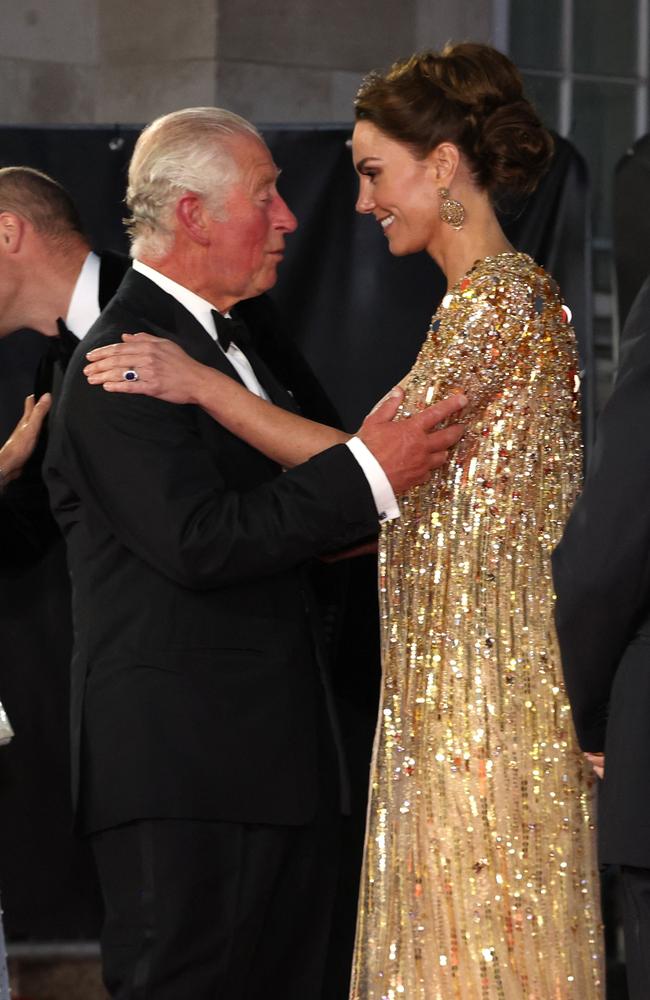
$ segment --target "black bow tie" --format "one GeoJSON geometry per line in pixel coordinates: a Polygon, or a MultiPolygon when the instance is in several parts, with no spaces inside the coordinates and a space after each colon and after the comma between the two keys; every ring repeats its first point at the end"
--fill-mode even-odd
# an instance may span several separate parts
{"type": "Polygon", "coordinates": [[[244,349],[249,342],[250,336],[248,329],[240,319],[226,316],[216,310],[212,310],[212,315],[214,320],[219,344],[225,353],[233,342],[239,348],[244,349]]]}
{"type": "Polygon", "coordinates": [[[58,360],[61,364],[64,370],[67,366],[70,359],[80,341],[67,327],[64,321],[60,317],[56,321],[58,332],[58,336],[51,339],[50,352],[54,360],[58,360]]]}

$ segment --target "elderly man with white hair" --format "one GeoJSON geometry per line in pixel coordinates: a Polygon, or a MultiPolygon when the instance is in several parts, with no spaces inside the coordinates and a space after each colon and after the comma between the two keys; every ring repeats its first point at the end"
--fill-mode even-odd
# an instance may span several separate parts
{"type": "MultiPolygon", "coordinates": [[[[74,594],[75,644],[72,673],[72,762],[79,829],[91,836],[107,908],[102,944],[105,982],[118,1000],[257,1000],[270,996],[302,1000],[319,998],[337,868],[337,822],[345,787],[345,771],[304,566],[311,557],[345,548],[376,532],[380,519],[399,515],[394,496],[426,477],[460,436],[459,428],[434,429],[463,404],[459,396],[404,421],[391,423],[398,401],[392,397],[368,417],[358,435],[287,471],[238,439],[195,404],[178,405],[145,395],[108,392],[83,376],[86,350],[117,342],[124,331],[142,331],[177,343],[196,360],[244,384],[250,392],[291,410],[293,403],[229,318],[230,307],[271,287],[295,218],[277,191],[278,168],[253,125],[220,109],[197,107],[156,120],[139,138],[130,167],[128,193],[133,267],[69,366],[54,418],[45,469],[54,510],[67,542],[74,594]]],[[[135,364],[122,372],[125,382],[147,377],[135,364]]]]}

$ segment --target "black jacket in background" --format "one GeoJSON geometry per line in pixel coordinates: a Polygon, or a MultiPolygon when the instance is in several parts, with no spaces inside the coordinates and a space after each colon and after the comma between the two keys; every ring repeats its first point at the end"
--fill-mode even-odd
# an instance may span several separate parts
{"type": "MultiPolygon", "coordinates": [[[[20,478],[12,482],[0,504],[0,696],[10,716],[16,736],[0,754],[0,872],[6,931],[12,940],[31,938],[51,939],[54,927],[60,939],[96,936],[99,930],[101,906],[90,849],[74,836],[70,789],[69,714],[69,683],[72,631],[69,578],[64,543],[52,516],[41,469],[47,437],[47,422],[38,447],[20,478]]],[[[36,374],[35,394],[53,390],[55,380],[61,381],[67,357],[78,342],[70,332],[68,345],[55,360],[51,341],[36,374]]],[[[130,263],[127,258],[104,252],[101,256],[99,297],[102,307],[111,299],[130,263]]]]}
{"type": "Polygon", "coordinates": [[[648,278],[636,299],[623,332],[620,366],[613,392],[600,417],[595,445],[583,489],[552,559],[557,599],[556,617],[566,683],[580,744],[585,751],[606,753],[605,778],[600,789],[600,853],[602,861],[650,868],[650,282],[648,278]]]}
{"type": "MultiPolygon", "coordinates": [[[[42,477],[42,466],[48,439],[48,417],[38,443],[19,478],[11,482],[0,497],[0,572],[19,568],[34,564],[58,538],[58,529],[50,512],[49,499],[42,477]]],[[[36,372],[34,390],[37,399],[46,392],[57,393],[71,356],[79,341],[75,335],[65,330],[60,337],[52,338],[36,372]]],[[[99,254],[100,263],[98,299],[101,310],[105,307],[115,293],[130,264],[129,258],[108,251],[99,254]]]]}

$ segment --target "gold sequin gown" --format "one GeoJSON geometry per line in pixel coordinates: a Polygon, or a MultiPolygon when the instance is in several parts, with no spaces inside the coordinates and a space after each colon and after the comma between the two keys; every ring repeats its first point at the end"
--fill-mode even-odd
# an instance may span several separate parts
{"type": "Polygon", "coordinates": [[[402,517],[385,527],[380,544],[380,591],[382,615],[383,689],[372,768],[367,837],[351,995],[358,1000],[596,1000],[604,995],[601,933],[593,823],[593,780],[577,746],[563,683],[554,627],[550,554],[561,533],[581,480],[580,424],[575,392],[576,364],[573,334],[553,280],[525,254],[505,253],[478,262],[444,299],[405,387],[404,415],[459,388],[469,396],[465,435],[448,466],[401,499],[402,517]]]}

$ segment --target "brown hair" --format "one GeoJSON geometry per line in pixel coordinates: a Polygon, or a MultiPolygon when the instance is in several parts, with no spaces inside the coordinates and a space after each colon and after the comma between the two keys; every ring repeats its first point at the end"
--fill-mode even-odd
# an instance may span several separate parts
{"type": "Polygon", "coordinates": [[[80,217],[74,202],[62,186],[46,174],[27,166],[11,166],[0,169],[0,211],[15,212],[28,220],[39,233],[54,238],[62,238],[74,233],[83,236],[83,229],[80,217]]]}
{"type": "Polygon", "coordinates": [[[532,191],[549,165],[553,150],[553,139],[524,95],[522,81],[517,69],[507,57],[490,46],[476,43],[460,43],[446,46],[440,53],[428,51],[395,63],[386,74],[372,73],[364,79],[355,102],[356,118],[370,122],[389,137],[408,145],[416,156],[423,158],[444,140],[455,144],[466,158],[477,185],[490,193],[524,194],[532,191]]]}

